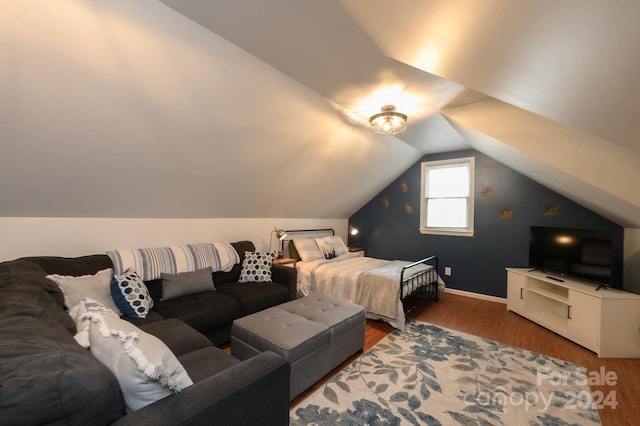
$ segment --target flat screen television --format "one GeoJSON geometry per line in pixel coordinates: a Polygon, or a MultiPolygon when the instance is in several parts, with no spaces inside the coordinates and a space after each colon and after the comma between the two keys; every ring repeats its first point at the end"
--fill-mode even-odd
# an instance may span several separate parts
{"type": "Polygon", "coordinates": [[[614,242],[614,231],[602,230],[532,226],[530,233],[529,256],[529,264],[531,268],[540,270],[553,276],[568,277],[585,281],[607,287],[622,289],[622,246],[614,242]]]}

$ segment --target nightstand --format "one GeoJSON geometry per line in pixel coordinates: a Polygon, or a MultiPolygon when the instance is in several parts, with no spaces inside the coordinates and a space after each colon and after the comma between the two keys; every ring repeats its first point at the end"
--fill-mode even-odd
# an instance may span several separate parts
{"type": "Polygon", "coordinates": [[[365,248],[359,247],[348,247],[349,252],[352,253],[357,253],[361,256],[364,257],[365,255],[365,248]]]}
{"type": "Polygon", "coordinates": [[[278,265],[290,265],[293,267],[295,267],[297,262],[297,260],[292,258],[280,258],[278,259],[274,259],[273,264],[278,265]]]}

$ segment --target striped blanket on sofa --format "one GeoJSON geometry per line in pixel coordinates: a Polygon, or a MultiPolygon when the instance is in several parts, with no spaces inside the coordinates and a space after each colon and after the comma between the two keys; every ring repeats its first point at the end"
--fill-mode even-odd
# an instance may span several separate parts
{"type": "Polygon", "coordinates": [[[167,247],[111,250],[106,253],[112,260],[115,274],[121,274],[129,268],[133,268],[145,281],[161,278],[161,273],[169,273],[173,274],[198,270],[211,267],[213,272],[220,271],[230,271],[236,263],[240,263],[238,254],[231,244],[225,241],[188,244],[167,247]]]}

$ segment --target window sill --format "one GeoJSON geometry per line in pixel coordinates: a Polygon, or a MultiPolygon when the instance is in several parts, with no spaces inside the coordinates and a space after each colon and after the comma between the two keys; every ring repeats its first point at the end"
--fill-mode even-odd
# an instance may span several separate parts
{"type": "Polygon", "coordinates": [[[474,230],[464,230],[442,229],[420,228],[420,234],[435,235],[460,236],[463,237],[474,237],[474,230]]]}

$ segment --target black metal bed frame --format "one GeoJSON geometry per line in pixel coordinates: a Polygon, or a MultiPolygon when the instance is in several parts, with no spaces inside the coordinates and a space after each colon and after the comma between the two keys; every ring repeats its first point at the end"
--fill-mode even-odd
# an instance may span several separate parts
{"type": "Polygon", "coordinates": [[[409,264],[402,268],[400,279],[400,296],[405,313],[409,312],[425,301],[431,298],[439,300],[438,263],[438,258],[434,255],[409,264]],[[405,273],[410,269],[421,264],[426,266],[430,266],[429,268],[411,276],[405,277],[405,273]]]}
{"type": "MultiPolygon", "coordinates": [[[[435,255],[410,263],[402,268],[399,282],[400,290],[399,296],[406,314],[418,306],[426,300],[431,299],[439,300],[438,265],[438,259],[435,255]],[[405,277],[405,275],[411,268],[422,264],[429,267],[427,269],[405,277]]],[[[331,228],[320,229],[286,230],[287,233],[297,233],[301,234],[308,233],[319,233],[326,232],[335,235],[335,230],[331,228]]],[[[284,241],[280,241],[282,245],[281,249],[284,249],[284,241]]]]}

